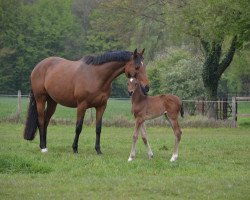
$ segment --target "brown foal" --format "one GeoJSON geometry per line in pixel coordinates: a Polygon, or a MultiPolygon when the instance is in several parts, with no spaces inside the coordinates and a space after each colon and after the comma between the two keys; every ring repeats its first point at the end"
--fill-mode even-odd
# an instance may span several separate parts
{"type": "Polygon", "coordinates": [[[128,81],[128,91],[130,95],[132,100],[132,112],[135,118],[135,129],[133,137],[133,141],[132,148],[128,161],[132,161],[135,157],[136,151],[136,144],[138,137],[139,132],[141,131],[143,141],[147,148],[149,159],[153,158],[153,153],[150,147],[147,137],[146,129],[144,124],[145,120],[152,119],[160,116],[164,114],[167,119],[171,125],[175,135],[175,145],[174,150],[172,156],[170,160],[172,162],[177,160],[178,156],[178,148],[182,133],[178,123],[178,117],[180,112],[183,118],[183,110],[182,103],[179,97],[170,94],[155,96],[150,96],[144,95],[142,91],[141,86],[138,80],[134,78],[130,78],[128,81]]]}

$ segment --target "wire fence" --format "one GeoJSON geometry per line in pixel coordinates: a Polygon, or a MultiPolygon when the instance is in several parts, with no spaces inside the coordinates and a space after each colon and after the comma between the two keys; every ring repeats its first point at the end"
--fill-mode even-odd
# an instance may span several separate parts
{"type": "MultiPolygon", "coordinates": [[[[221,99],[217,101],[193,100],[182,100],[185,114],[185,118],[180,120],[183,126],[219,126],[218,123],[222,126],[231,126],[233,118],[232,117],[232,99],[221,99]],[[216,106],[217,116],[217,120],[211,120],[206,117],[208,111],[211,106],[216,106]]],[[[29,100],[29,95],[23,95],[19,94],[19,99],[17,95],[10,95],[0,94],[0,122],[19,122],[24,123],[26,118],[27,111],[29,100]]],[[[134,120],[133,116],[131,113],[131,102],[129,98],[111,98],[108,100],[108,104],[103,117],[103,121],[106,126],[133,126],[134,120]]],[[[51,123],[58,124],[62,123],[67,124],[75,124],[76,116],[76,108],[69,108],[59,105],[58,105],[55,113],[52,118],[51,123]]],[[[241,114],[245,115],[250,114],[250,101],[244,100],[237,103],[237,111],[241,114]]],[[[85,115],[85,124],[93,124],[95,121],[95,110],[93,107],[92,109],[88,109],[85,115]]],[[[165,125],[165,118],[159,118],[148,122],[151,125],[165,125]]],[[[250,118],[244,117],[240,117],[237,121],[250,125],[250,118]]]]}

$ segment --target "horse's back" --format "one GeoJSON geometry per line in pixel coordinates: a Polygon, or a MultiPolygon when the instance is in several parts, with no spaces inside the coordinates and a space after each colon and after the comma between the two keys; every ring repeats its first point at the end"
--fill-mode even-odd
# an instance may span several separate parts
{"type": "Polygon", "coordinates": [[[45,75],[48,69],[49,68],[50,68],[61,62],[65,61],[67,60],[59,57],[49,57],[47,58],[46,58],[41,61],[36,65],[32,71],[31,76],[31,82],[44,78],[45,75]]]}
{"type": "Polygon", "coordinates": [[[44,95],[48,95],[57,102],[67,106],[73,107],[77,106],[73,96],[74,90],[74,86],[75,74],[77,74],[77,70],[80,65],[80,61],[73,61],[67,60],[63,58],[57,57],[50,57],[43,60],[36,65],[31,74],[31,79],[32,89],[35,95],[35,96],[44,95]]]}

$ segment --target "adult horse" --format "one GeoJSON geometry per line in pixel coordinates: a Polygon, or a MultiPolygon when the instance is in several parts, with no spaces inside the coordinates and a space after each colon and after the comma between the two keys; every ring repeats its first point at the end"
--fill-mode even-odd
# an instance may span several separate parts
{"type": "Polygon", "coordinates": [[[47,133],[47,129],[50,119],[54,113],[58,103],[64,106],[75,108],[77,106],[77,116],[74,141],[72,146],[74,153],[78,153],[78,141],[82,128],[86,109],[93,107],[96,109],[96,138],[95,147],[97,154],[101,154],[100,139],[102,124],[102,117],[106,107],[111,91],[111,83],[116,77],[123,73],[128,77],[135,77],[139,80],[144,89],[144,92],[148,92],[149,88],[147,75],[143,61],[144,48],[140,54],[137,49],[133,52],[123,51],[113,51],[97,56],[87,56],[78,61],[72,61],[57,57],[50,57],[43,60],[35,66],[31,74],[31,83],[32,89],[30,95],[30,102],[28,110],[28,114],[24,131],[24,139],[33,141],[37,128],[39,129],[40,139],[40,144],[41,152],[47,152],[46,139],[47,133]]]}

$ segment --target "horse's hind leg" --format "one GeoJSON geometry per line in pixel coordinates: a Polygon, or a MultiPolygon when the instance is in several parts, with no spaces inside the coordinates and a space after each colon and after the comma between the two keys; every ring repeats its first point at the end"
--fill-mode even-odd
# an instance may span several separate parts
{"type": "Polygon", "coordinates": [[[49,123],[52,116],[55,112],[57,104],[51,97],[48,97],[47,100],[47,105],[45,113],[45,127],[47,127],[49,123]]]}
{"type": "Polygon", "coordinates": [[[47,152],[46,143],[46,139],[45,122],[45,107],[46,99],[46,95],[40,95],[40,96],[36,98],[37,107],[38,119],[39,130],[40,138],[40,144],[41,152],[43,153],[47,152]]]}
{"type": "Polygon", "coordinates": [[[51,97],[47,97],[47,106],[45,112],[45,139],[46,141],[47,132],[47,128],[51,118],[54,113],[56,109],[57,104],[51,97]]]}
{"type": "Polygon", "coordinates": [[[79,136],[82,130],[82,127],[85,114],[86,110],[86,107],[84,106],[78,106],[77,109],[77,119],[75,132],[75,136],[74,141],[72,146],[73,150],[74,153],[78,153],[78,144],[79,136]]]}
{"type": "Polygon", "coordinates": [[[181,135],[182,133],[178,123],[178,119],[177,118],[173,118],[171,119],[170,117],[170,120],[172,127],[173,130],[175,135],[175,143],[174,150],[172,156],[170,160],[172,162],[176,161],[178,157],[178,153],[179,145],[181,139],[181,135]]]}
{"type": "Polygon", "coordinates": [[[105,104],[101,106],[96,108],[96,138],[95,149],[97,153],[98,154],[102,154],[100,144],[100,140],[102,125],[102,117],[104,112],[106,108],[106,102],[105,104]]]}
{"type": "Polygon", "coordinates": [[[150,146],[147,138],[147,134],[146,130],[145,125],[143,122],[141,126],[141,131],[142,139],[147,148],[148,155],[151,160],[153,157],[153,153],[150,146]]]}

